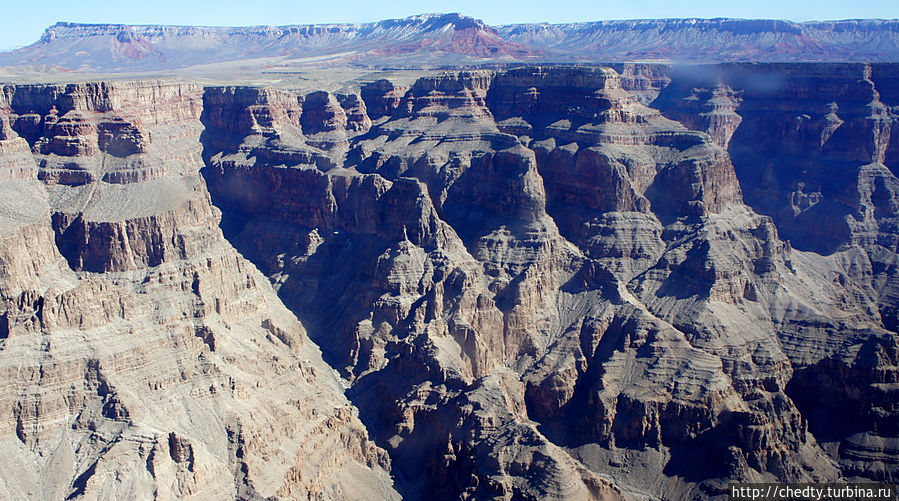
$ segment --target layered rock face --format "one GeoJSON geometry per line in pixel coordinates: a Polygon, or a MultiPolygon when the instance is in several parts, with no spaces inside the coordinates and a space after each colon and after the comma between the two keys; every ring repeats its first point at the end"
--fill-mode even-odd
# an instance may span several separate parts
{"type": "Polygon", "coordinates": [[[2,105],[0,188],[16,195],[2,198],[2,349],[8,370],[7,458],[0,466],[7,492],[18,497],[132,495],[150,492],[174,498],[643,499],[723,498],[731,481],[897,480],[898,260],[895,239],[895,149],[891,103],[899,96],[892,65],[737,65],[693,71],[629,64],[614,68],[536,67],[429,75],[405,84],[381,79],[351,90],[295,93],[271,88],[132,83],[7,87],[2,105]],[[37,465],[26,475],[11,458],[22,456],[37,465]]]}
{"type": "Polygon", "coordinates": [[[667,60],[696,63],[742,61],[895,61],[897,23],[896,19],[854,19],[827,21],[793,22],[780,19],[676,18],[672,19],[634,19],[552,24],[510,24],[496,27],[497,33],[507,40],[519,43],[528,48],[538,47],[548,55],[559,57],[563,55],[576,61],[630,61],[667,60]]]}
{"type": "MultiPolygon", "coordinates": [[[[351,383],[351,397],[392,458],[405,495],[446,497],[624,495],[715,497],[730,480],[832,480],[847,476],[883,479],[896,475],[891,455],[896,337],[886,315],[895,268],[879,264],[877,281],[863,271],[867,243],[837,254],[794,248],[778,236],[778,220],[743,204],[743,165],[734,165],[731,154],[750,118],[741,114],[748,98],[742,87],[723,82],[703,91],[658,68],[633,66],[612,69],[527,67],[498,73],[470,72],[422,78],[406,88],[383,80],[361,87],[359,99],[319,96],[309,110],[310,95],[291,98],[251,89],[206,89],[207,180],[234,244],[269,276],[282,299],[307,325],[329,360],[351,383]],[[364,107],[372,123],[359,128],[344,126],[345,100],[364,107]],[[251,114],[282,118],[234,135],[218,116],[249,124],[251,114]],[[859,411],[844,421],[825,420],[829,408],[851,395],[859,411]],[[325,133],[341,138],[331,146],[318,138],[325,133]],[[832,387],[833,395],[809,390],[818,386],[832,387]],[[600,483],[586,472],[609,476],[600,483]],[[691,94],[672,97],[682,87],[691,94]]],[[[876,250],[882,263],[895,258],[895,250],[876,250]]]]}
{"type": "Polygon", "coordinates": [[[420,79],[397,99],[392,85],[379,81],[361,91],[376,112],[372,122],[352,122],[345,102],[364,112],[367,102],[356,97],[300,95],[289,101],[283,94],[238,88],[207,88],[203,119],[208,137],[232,137],[228,145],[207,141],[207,179],[234,243],[269,276],[286,304],[298,313],[330,362],[352,383],[351,396],[377,439],[389,450],[403,493],[411,498],[501,497],[617,499],[621,491],[547,440],[526,417],[522,383],[507,366],[544,341],[546,328],[532,332],[533,319],[557,285],[545,267],[570,268],[573,249],[556,258],[552,248],[565,245],[544,211],[544,195],[532,153],[513,137],[499,133],[484,100],[492,74],[465,73],[446,77],[420,79]],[[281,117],[238,134],[229,134],[229,124],[253,122],[252,116],[281,117]],[[291,120],[289,110],[300,106],[299,120],[291,120]],[[343,138],[345,143],[322,141],[322,136],[343,138]],[[320,103],[332,103],[326,113],[320,103]]]}
{"type": "Polygon", "coordinates": [[[0,302],[3,313],[0,363],[3,373],[0,475],[2,497],[11,499],[152,498],[170,499],[361,498],[370,495],[395,499],[387,454],[372,443],[338,381],[294,315],[283,307],[263,275],[225,240],[218,226],[219,216],[200,177],[202,88],[192,85],[142,82],[4,88],[2,158],[4,203],[0,258],[0,302]]]}
{"type": "Polygon", "coordinates": [[[257,71],[276,60],[303,63],[322,61],[327,65],[336,62],[368,65],[372,62],[427,61],[436,64],[498,60],[530,59],[543,53],[538,49],[530,49],[505,39],[483,21],[457,14],[425,14],[366,23],[235,27],[214,27],[159,25],[85,24],[61,22],[47,28],[40,40],[25,48],[0,53],[0,66],[27,70],[35,65],[66,68],[72,71],[125,73],[133,71],[178,70],[212,64],[242,61],[257,71]]]}
{"type": "Polygon", "coordinates": [[[896,188],[887,157],[891,144],[894,116],[891,111],[892,66],[843,65],[734,65],[717,68],[683,70],[658,99],[658,106],[666,112],[709,132],[721,145],[728,145],[749,204],[774,218],[784,237],[790,239],[796,248],[827,254],[853,244],[869,247],[875,243],[895,252],[896,242],[892,221],[896,214],[893,199],[896,188]],[[880,98],[879,81],[888,87],[886,102],[880,98]]]}
{"type": "Polygon", "coordinates": [[[891,103],[895,102],[895,65],[834,64],[830,65],[731,65],[674,72],[671,85],[663,91],[654,104],[668,114],[707,132],[727,146],[748,205],[770,218],[793,249],[792,268],[800,259],[819,268],[810,277],[829,286],[810,290],[816,303],[829,296],[827,309],[816,306],[812,317],[829,316],[830,320],[810,326],[793,315],[772,311],[786,355],[790,358],[794,373],[786,388],[824,449],[838,461],[844,475],[894,480],[897,462],[889,457],[897,440],[896,417],[896,287],[895,282],[897,194],[895,159],[889,152],[895,149],[894,120],[891,103]],[[819,357],[808,357],[808,343],[830,346],[819,357]]]}

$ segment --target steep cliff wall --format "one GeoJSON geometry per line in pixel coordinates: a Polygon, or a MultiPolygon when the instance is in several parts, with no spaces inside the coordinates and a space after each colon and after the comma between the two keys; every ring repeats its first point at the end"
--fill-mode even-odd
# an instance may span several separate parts
{"type": "Polygon", "coordinates": [[[194,85],[142,82],[51,86],[5,87],[3,156],[5,207],[0,249],[2,328],[3,410],[0,419],[2,496],[10,499],[139,498],[189,499],[283,497],[394,497],[387,455],[372,444],[342,389],[293,314],[283,307],[264,277],[224,239],[218,227],[219,216],[200,177],[202,89],[194,85]]]}
{"type": "Polygon", "coordinates": [[[791,266],[800,275],[799,261],[814,266],[805,282],[820,284],[807,291],[814,309],[799,315],[817,319],[813,326],[779,306],[772,313],[782,345],[793,366],[793,376],[786,387],[819,442],[839,463],[845,475],[883,479],[896,478],[895,462],[885,457],[896,436],[895,420],[896,314],[896,213],[899,185],[890,153],[895,147],[894,124],[896,120],[891,103],[895,101],[894,65],[835,64],[831,65],[757,65],[687,68],[672,73],[672,81],[653,104],[667,114],[710,133],[721,144],[727,145],[748,206],[769,217],[792,248],[791,266]],[[827,346],[818,356],[809,357],[808,344],[827,346]],[[828,296],[828,306],[815,305],[828,296]],[[857,339],[859,328],[868,333],[857,339]]]}
{"type": "MultiPolygon", "coordinates": [[[[879,264],[876,283],[863,271],[872,248],[884,264],[896,254],[859,241],[856,249],[831,256],[795,249],[778,237],[778,222],[743,205],[743,174],[730,155],[751,118],[741,115],[747,92],[726,82],[706,92],[650,68],[628,67],[626,80],[610,69],[527,67],[498,73],[470,72],[423,78],[406,88],[382,80],[362,87],[360,95],[371,117],[370,130],[346,133],[346,145],[309,147],[317,132],[333,126],[304,122],[300,138],[290,120],[236,137],[227,145],[207,144],[207,181],[231,228],[230,239],[271,278],[284,302],[303,319],[331,362],[353,382],[352,397],[390,453],[408,495],[481,496],[503,492],[573,495],[534,483],[526,473],[498,476],[473,457],[508,458],[507,443],[494,437],[521,436],[521,426],[536,421],[538,443],[562,445],[577,462],[575,468],[543,470],[590,487],[580,468],[613,476],[621,489],[675,497],[721,493],[722,480],[820,480],[860,474],[869,478],[893,478],[894,468],[885,465],[895,396],[887,389],[895,373],[895,334],[888,319],[889,286],[896,268],[879,264]],[[481,408],[492,416],[492,440],[478,434],[482,427],[458,412],[460,401],[485,392],[495,395],[481,408]],[[837,424],[821,420],[839,396],[852,398],[860,411],[837,424]],[[833,367],[840,367],[826,383],[834,395],[810,391],[833,367]],[[692,93],[676,101],[670,95],[682,86],[692,93]],[[655,79],[643,85],[636,76],[646,72],[655,79]],[[665,114],[643,105],[652,98],[665,114]],[[872,359],[854,355],[872,350],[880,355],[872,359]],[[462,429],[476,437],[459,440],[462,429]]],[[[212,115],[247,113],[235,96],[248,90],[208,89],[205,100],[212,115]]],[[[787,67],[785,73],[828,72],[827,67],[787,67]]],[[[221,136],[209,119],[205,134],[221,136]]],[[[281,103],[268,100],[273,117],[281,103]]]]}
{"type": "MultiPolygon", "coordinates": [[[[309,326],[310,337],[323,347],[327,359],[353,382],[353,399],[378,439],[390,450],[396,473],[406,480],[403,491],[412,498],[509,495],[615,498],[617,490],[548,441],[523,417],[522,384],[498,365],[514,360],[520,351],[534,350],[535,338],[546,334],[527,332],[532,323],[527,316],[544,303],[539,280],[549,280],[538,267],[557,266],[538,256],[550,256],[549,247],[561,244],[543,209],[543,194],[533,157],[514,138],[498,132],[483,99],[492,77],[489,73],[467,73],[456,76],[420,80],[390,105],[372,90],[393,91],[383,83],[363,89],[368,105],[356,98],[317,97],[318,102],[352,103],[360,109],[377,108],[384,114],[362,127],[344,127],[336,105],[332,114],[309,110],[309,96],[302,99],[302,137],[296,137],[296,126],[285,118],[263,131],[248,131],[220,150],[208,147],[206,177],[227,224],[233,223],[232,241],[269,275],[286,304],[309,326]],[[529,465],[542,456],[553,465],[539,470],[537,477],[505,472],[515,464],[529,465]],[[350,148],[321,146],[320,131],[340,133],[350,148]],[[509,285],[511,269],[517,275],[531,267],[535,278],[509,285]],[[510,306],[498,308],[495,297],[500,290],[509,295],[510,306]],[[335,166],[317,159],[345,150],[335,166]],[[492,261],[493,275],[485,275],[479,259],[492,261]],[[491,220],[462,232],[455,229],[486,218],[491,220]],[[516,299],[526,287],[529,302],[516,299]],[[265,147],[267,155],[249,154],[265,147]],[[304,148],[307,155],[288,154],[304,148]]],[[[249,90],[211,88],[205,93],[205,134],[220,138],[228,126],[215,117],[241,116],[249,111],[239,97],[249,90]]],[[[267,116],[287,117],[281,97],[257,101],[267,116]]]]}

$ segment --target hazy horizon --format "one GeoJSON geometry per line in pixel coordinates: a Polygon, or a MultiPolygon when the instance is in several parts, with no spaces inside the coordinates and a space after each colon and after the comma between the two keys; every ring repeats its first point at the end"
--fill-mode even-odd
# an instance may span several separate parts
{"type": "Polygon", "coordinates": [[[791,2],[760,0],[742,5],[724,4],[710,0],[691,0],[674,4],[661,0],[639,0],[627,2],[593,2],[582,0],[532,5],[504,1],[489,3],[471,0],[447,2],[400,0],[384,5],[354,0],[331,3],[311,3],[274,0],[250,4],[242,1],[226,0],[215,2],[183,2],[172,0],[161,0],[152,5],[125,3],[110,5],[100,0],[86,0],[75,4],[53,0],[43,3],[39,10],[22,5],[14,5],[7,8],[6,22],[0,24],[0,51],[12,50],[29,45],[39,40],[45,29],[59,22],[86,24],[167,25],[223,27],[232,26],[290,25],[375,22],[379,20],[401,18],[427,13],[458,13],[481,20],[490,25],[548,22],[554,23],[638,19],[711,19],[715,18],[772,19],[800,22],[854,19],[899,19],[899,3],[892,0],[879,0],[850,4],[827,1],[802,0],[791,2]]]}

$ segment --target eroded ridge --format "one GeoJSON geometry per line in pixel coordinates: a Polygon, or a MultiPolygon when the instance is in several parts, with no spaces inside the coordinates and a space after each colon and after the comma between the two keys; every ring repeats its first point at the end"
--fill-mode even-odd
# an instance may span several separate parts
{"type": "Polygon", "coordinates": [[[195,85],[154,82],[84,84],[80,85],[5,87],[3,109],[4,222],[0,242],[0,303],[3,309],[0,366],[4,372],[0,424],[4,452],[0,461],[0,497],[17,499],[129,498],[198,499],[327,498],[398,497],[392,486],[388,456],[371,442],[339,383],[294,315],[281,304],[265,277],[225,240],[201,175],[202,88],[195,85]]]}

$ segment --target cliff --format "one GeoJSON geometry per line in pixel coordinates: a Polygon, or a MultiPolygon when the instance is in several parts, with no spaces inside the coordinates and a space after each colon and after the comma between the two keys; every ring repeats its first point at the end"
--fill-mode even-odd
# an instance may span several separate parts
{"type": "MultiPolygon", "coordinates": [[[[629,93],[641,80],[606,69],[529,67],[497,73],[469,72],[422,78],[406,89],[382,80],[363,87],[360,94],[373,118],[365,133],[346,132],[348,146],[299,156],[246,154],[250,144],[281,152],[307,148],[321,126],[302,139],[286,139],[295,126],[288,121],[238,137],[228,146],[207,144],[207,180],[232,229],[233,241],[270,276],[286,304],[314,326],[309,333],[352,383],[354,398],[405,478],[420,479],[403,486],[407,495],[488,496],[500,492],[574,495],[482,471],[485,465],[471,466],[471,455],[503,458],[508,443],[469,438],[456,444],[459,429],[482,428],[454,414],[457,402],[499,375],[504,383],[488,407],[497,438],[534,419],[540,441],[563,446],[586,468],[624,482],[618,488],[671,496],[724,493],[714,479],[835,479],[848,472],[868,471],[869,478],[892,478],[891,469],[879,466],[886,448],[861,444],[888,443],[891,393],[846,392],[879,406],[837,425],[822,418],[834,399],[809,389],[836,363],[847,379],[828,380],[828,387],[844,386],[867,364],[850,353],[878,349],[877,369],[851,384],[882,388],[893,378],[895,336],[887,317],[871,313],[891,302],[890,265],[876,265],[883,277],[852,270],[867,251],[884,263],[896,254],[863,240],[835,253],[795,248],[779,238],[777,221],[743,204],[742,166],[732,162],[735,138],[751,120],[744,111],[748,97],[741,87],[695,92],[669,109],[671,91],[696,87],[673,72],[654,101],[663,113],[644,104],[651,93],[629,93]],[[319,162],[329,152],[340,151],[339,161],[319,162]],[[637,471],[626,458],[636,454],[644,466],[637,471]],[[273,196],[255,197],[263,187],[276,187],[273,196]],[[843,279],[824,285],[823,276],[843,279]]],[[[834,72],[839,66],[786,66],[780,73],[834,72]]],[[[218,89],[207,90],[208,110],[228,109],[218,89]]],[[[266,115],[277,115],[278,101],[268,99],[266,115]]],[[[563,476],[591,484],[576,469],[563,476]]],[[[645,69],[630,67],[629,75],[647,74],[645,69]]]]}
{"type": "Polygon", "coordinates": [[[0,425],[4,453],[0,459],[0,493],[11,499],[106,497],[203,499],[268,497],[359,497],[372,492],[383,498],[396,497],[389,475],[389,458],[372,443],[338,382],[294,315],[283,307],[264,277],[223,238],[215,209],[199,173],[203,164],[200,145],[202,89],[198,86],[155,82],[48,86],[4,87],[4,120],[22,135],[4,141],[4,166],[7,206],[3,214],[16,222],[4,225],[0,242],[2,329],[3,408],[0,425]],[[22,150],[31,152],[31,170],[25,169],[22,150]]]}
{"type": "Polygon", "coordinates": [[[231,61],[276,60],[297,62],[323,60],[328,64],[348,62],[365,65],[374,61],[402,61],[407,59],[436,65],[462,61],[473,62],[484,59],[507,60],[532,57],[532,52],[519,44],[505,40],[480,20],[458,14],[424,14],[370,23],[236,27],[217,27],[59,23],[47,28],[39,41],[24,48],[0,54],[0,66],[18,66],[49,65],[78,71],[113,72],[169,70],[231,61]]]}

